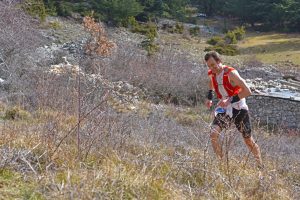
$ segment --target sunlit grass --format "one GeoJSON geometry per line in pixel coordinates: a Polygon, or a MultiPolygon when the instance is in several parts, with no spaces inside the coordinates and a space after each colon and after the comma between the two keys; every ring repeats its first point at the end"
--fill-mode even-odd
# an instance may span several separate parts
{"type": "Polygon", "coordinates": [[[25,181],[23,175],[10,169],[1,168],[3,169],[0,169],[0,199],[25,199],[40,200],[44,199],[43,195],[36,190],[34,189],[37,185],[37,183],[33,181],[34,182],[25,181]]]}
{"type": "Polygon", "coordinates": [[[256,55],[257,59],[265,63],[271,63],[284,62],[286,61],[291,62],[297,65],[300,65],[300,34],[288,34],[266,33],[255,34],[255,35],[251,34],[238,44],[240,50],[243,55],[256,55]]]}
{"type": "MultiPolygon", "coordinates": [[[[247,161],[243,156],[238,157],[230,154],[227,160],[219,161],[211,151],[207,152],[203,143],[200,147],[186,145],[153,143],[145,144],[136,140],[132,134],[129,140],[124,140],[121,147],[110,145],[105,148],[98,147],[85,156],[79,157],[76,140],[69,140],[62,143],[55,155],[51,156],[52,151],[57,146],[57,142],[48,143],[45,130],[37,128],[42,122],[48,123],[60,116],[59,112],[45,110],[32,115],[37,124],[29,123],[19,123],[21,121],[7,120],[5,126],[0,124],[2,132],[0,139],[1,148],[8,148],[12,150],[29,150],[38,160],[30,160],[30,164],[18,161],[19,165],[34,166],[38,163],[39,169],[25,172],[19,171],[13,164],[7,163],[7,167],[0,170],[0,192],[4,199],[95,199],[99,198],[116,199],[292,199],[291,185],[286,182],[286,177],[291,178],[294,183],[300,179],[291,171],[277,172],[278,160],[268,159],[264,160],[266,168],[265,181],[259,181],[258,174],[255,163],[247,161]]],[[[175,120],[179,126],[190,127],[195,126],[197,121],[201,120],[209,122],[211,118],[209,111],[202,106],[194,109],[181,107],[166,106],[165,115],[169,118],[175,120]]],[[[57,138],[65,135],[68,130],[63,126],[57,125],[57,138]]],[[[68,126],[74,125],[73,117],[58,118],[68,126]]],[[[197,132],[193,134],[206,134],[197,132]]],[[[145,118],[142,114],[140,117],[145,118]]]]}

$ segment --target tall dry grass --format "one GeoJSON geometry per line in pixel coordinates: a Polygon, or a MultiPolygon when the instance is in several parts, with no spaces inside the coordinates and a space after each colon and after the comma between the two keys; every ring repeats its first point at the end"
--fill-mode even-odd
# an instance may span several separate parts
{"type": "MultiPolygon", "coordinates": [[[[20,91],[16,94],[10,93],[1,98],[0,113],[0,198],[5,199],[295,199],[299,198],[299,137],[282,132],[275,136],[261,128],[255,128],[255,136],[262,149],[265,166],[264,179],[260,181],[254,160],[250,155],[239,134],[233,129],[223,134],[221,139],[226,157],[226,161],[218,161],[212,151],[209,139],[209,123],[211,119],[210,112],[201,107],[190,107],[166,105],[152,105],[149,101],[139,102],[136,110],[124,112],[111,106],[111,88],[107,88],[104,84],[81,73],[76,74],[68,73],[59,75],[48,73],[43,69],[30,68],[25,70],[22,79],[12,80],[12,85],[20,91]]],[[[148,59],[141,54],[135,54],[136,49],[120,45],[115,57],[106,59],[96,58],[90,60],[96,70],[111,80],[127,80],[142,87],[146,87],[153,92],[171,93],[176,96],[187,97],[199,89],[196,83],[200,73],[206,71],[183,55],[167,50],[156,57],[148,59]],[[190,71],[199,69],[195,74],[190,71]]]]}

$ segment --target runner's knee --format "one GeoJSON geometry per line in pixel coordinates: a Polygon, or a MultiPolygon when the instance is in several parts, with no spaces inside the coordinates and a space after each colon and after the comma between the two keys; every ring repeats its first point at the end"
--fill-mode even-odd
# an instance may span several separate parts
{"type": "Polygon", "coordinates": [[[247,146],[251,149],[255,148],[255,149],[259,148],[258,144],[256,142],[253,138],[253,137],[250,136],[249,138],[244,138],[244,141],[247,146]]]}
{"type": "Polygon", "coordinates": [[[245,128],[241,127],[243,128],[238,129],[242,134],[244,139],[245,138],[246,139],[251,137],[251,131],[252,133],[251,128],[245,128]]]}

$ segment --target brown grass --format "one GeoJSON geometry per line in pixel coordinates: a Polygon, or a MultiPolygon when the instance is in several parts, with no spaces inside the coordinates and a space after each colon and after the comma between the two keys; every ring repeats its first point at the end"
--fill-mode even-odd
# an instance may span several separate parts
{"type": "Polygon", "coordinates": [[[267,63],[285,62],[286,61],[291,62],[297,65],[300,65],[300,59],[299,55],[300,51],[300,34],[290,34],[268,33],[261,33],[259,34],[250,34],[239,44],[242,54],[247,55],[254,55],[261,61],[267,63]]]}
{"type": "MultiPolygon", "coordinates": [[[[96,123],[103,128],[101,132],[91,133],[96,140],[93,144],[88,142],[93,138],[85,138],[84,126],[82,126],[82,151],[78,158],[77,145],[74,133],[62,143],[55,155],[51,155],[58,141],[74,124],[71,116],[66,116],[53,111],[46,111],[32,114],[35,118],[35,123],[30,123],[22,120],[10,121],[1,124],[1,148],[3,157],[18,157],[22,160],[7,161],[0,173],[1,194],[6,198],[63,199],[90,199],[99,198],[118,199],[122,198],[129,199],[135,198],[142,199],[277,199],[292,199],[294,195],[290,183],[299,181],[295,175],[297,168],[293,170],[283,170],[284,160],[279,157],[275,159],[265,156],[266,171],[264,180],[259,182],[257,170],[252,162],[247,160],[247,154],[234,153],[233,149],[240,151],[240,145],[235,142],[235,146],[223,147],[229,151],[229,161],[220,162],[216,160],[210,148],[206,149],[208,140],[202,119],[200,110],[196,111],[181,109],[178,114],[182,116],[175,115],[176,109],[169,106],[166,118],[159,118],[159,113],[155,114],[155,118],[138,118],[133,114],[120,114],[109,121],[96,123]],[[54,135],[50,135],[45,126],[54,122],[59,123],[54,135]],[[91,145],[87,155],[85,146],[86,142],[91,145]],[[168,117],[175,117],[175,124],[169,121],[168,117]],[[192,117],[192,122],[184,119],[192,117]],[[146,123],[141,129],[137,126],[146,123]],[[21,154],[22,151],[28,151],[28,154],[21,154]],[[179,125],[183,122],[185,128],[179,125]],[[291,177],[291,182],[285,179],[291,177]],[[167,134],[165,138],[163,129],[167,134]],[[131,130],[128,134],[125,130],[131,130]],[[105,133],[106,128],[109,132],[105,133]],[[199,116],[196,120],[195,116],[199,116]]],[[[269,143],[260,135],[260,144],[269,143]]],[[[234,132],[228,132],[228,138],[233,136],[234,132]]],[[[270,151],[264,149],[264,153],[270,151]]]]}

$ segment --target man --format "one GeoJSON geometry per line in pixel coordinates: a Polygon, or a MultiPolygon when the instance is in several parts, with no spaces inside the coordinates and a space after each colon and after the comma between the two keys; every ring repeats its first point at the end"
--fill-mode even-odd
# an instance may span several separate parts
{"type": "Polygon", "coordinates": [[[259,146],[256,144],[251,134],[251,127],[250,120],[248,112],[248,107],[246,103],[245,98],[251,95],[251,92],[245,81],[238,73],[234,68],[227,66],[222,64],[219,54],[214,51],[210,51],[205,56],[205,61],[209,69],[208,71],[209,79],[209,90],[207,94],[207,98],[205,103],[208,108],[212,107],[213,89],[217,96],[220,100],[217,105],[215,112],[215,117],[212,123],[211,128],[211,133],[210,135],[213,148],[218,157],[221,159],[223,158],[223,154],[218,139],[221,131],[230,127],[231,123],[233,122],[238,130],[242,133],[245,143],[254,156],[258,164],[259,169],[263,166],[262,163],[261,155],[259,146]]]}

